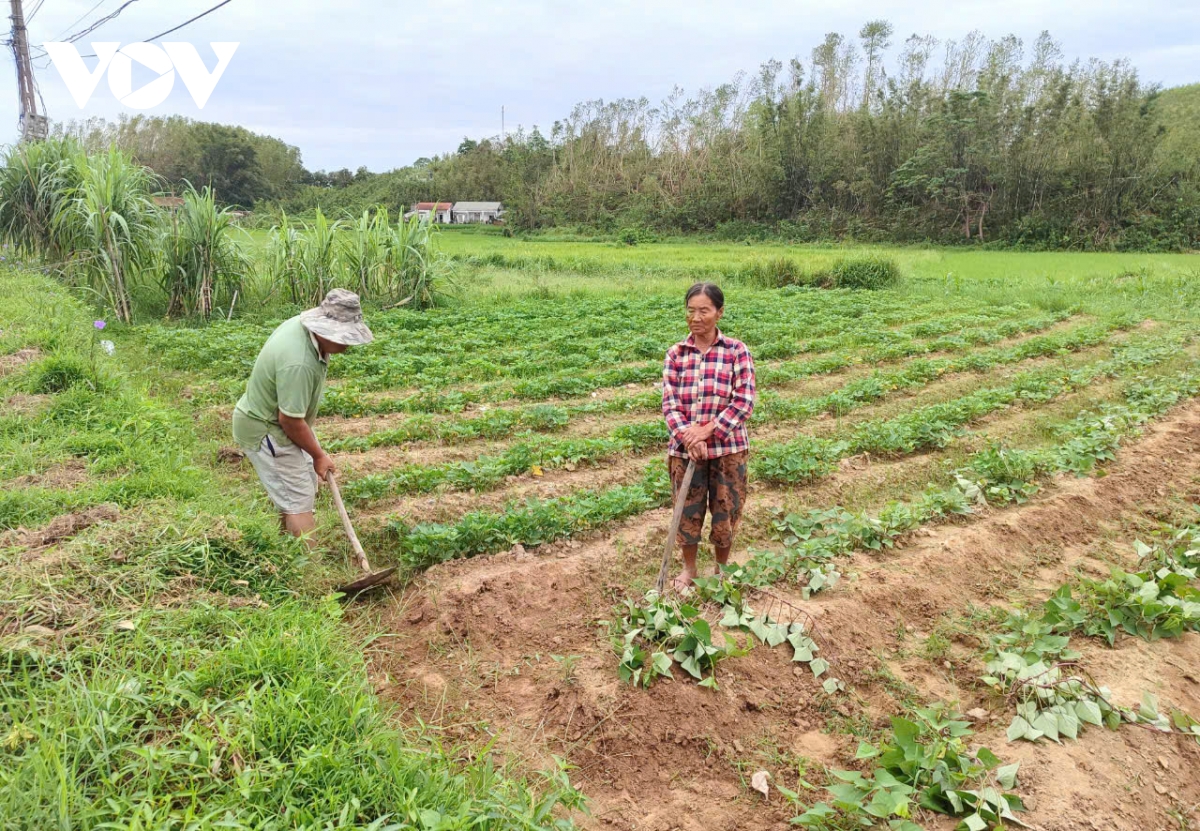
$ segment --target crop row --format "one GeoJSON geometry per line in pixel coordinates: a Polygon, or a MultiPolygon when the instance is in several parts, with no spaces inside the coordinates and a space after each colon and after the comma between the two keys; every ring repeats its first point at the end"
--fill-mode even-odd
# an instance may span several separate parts
{"type": "MultiPolygon", "coordinates": [[[[618,620],[611,623],[622,679],[647,686],[656,677],[671,677],[675,665],[707,687],[716,687],[715,664],[734,653],[726,637],[723,646],[696,607],[703,601],[722,606],[720,627],[739,630],[769,646],[791,645],[796,663],[807,665],[830,695],[844,688],[801,623],[775,622],[749,608],[752,593],[779,580],[804,575],[789,562],[823,560],[861,548],[884,548],[919,526],[952,515],[972,514],[976,503],[1008,504],[1016,492],[1033,492],[1039,481],[1056,473],[1091,470],[1112,458],[1120,441],[1183,399],[1200,393],[1200,378],[1194,365],[1176,377],[1143,379],[1128,386],[1125,401],[1098,414],[1084,414],[1061,430],[1062,446],[1031,452],[1035,459],[1016,474],[1006,455],[1031,453],[994,447],[975,456],[947,490],[930,489],[911,503],[892,505],[876,518],[835,509],[782,519],[777,524],[786,537],[785,552],[764,551],[712,578],[697,581],[697,598],[678,602],[649,593],[643,606],[631,600],[618,608],[618,620]]],[[[1137,710],[1111,706],[1108,690],[1096,687],[1074,661],[1080,655],[1069,650],[1069,634],[1078,630],[1109,635],[1116,625],[1147,638],[1200,629],[1200,591],[1195,589],[1197,531],[1187,527],[1163,550],[1139,544],[1143,566],[1138,574],[1115,573],[1107,582],[1081,581],[1086,598],[1077,603],[1068,587],[1056,592],[1040,614],[1011,614],[1000,634],[992,636],[986,682],[1009,700],[1018,699],[1018,713],[1008,731],[1008,740],[1073,739],[1086,724],[1120,725],[1124,721],[1150,725],[1155,730],[1200,738],[1200,722],[1178,709],[1164,716],[1152,694],[1145,693],[1137,710]]],[[[1002,826],[1024,807],[1014,789],[1019,765],[1005,765],[985,747],[967,751],[968,723],[939,706],[913,712],[915,721],[894,716],[890,734],[874,745],[860,743],[855,759],[873,761],[871,771],[835,771],[827,789],[831,800],[810,805],[792,824],[818,829],[844,823],[865,826],[880,818],[896,829],[917,831],[909,818],[912,804],[964,818],[963,827],[1002,826]]]]}
{"type": "MultiPolygon", "coordinates": [[[[369,396],[349,387],[332,388],[326,394],[323,408],[326,413],[345,416],[407,412],[425,415],[435,413],[459,413],[469,404],[515,398],[544,398],[554,394],[579,394],[627,383],[656,381],[661,375],[661,362],[641,367],[623,367],[578,374],[568,378],[544,379],[465,390],[430,389],[403,398],[381,398],[369,396]]],[[[1005,321],[995,326],[957,331],[955,335],[924,341],[909,339],[903,343],[893,342],[858,354],[846,349],[819,357],[786,362],[760,368],[758,374],[759,385],[783,384],[818,375],[831,374],[856,365],[869,365],[938,352],[966,352],[978,345],[994,343],[1013,336],[1045,330],[1069,316],[1065,313],[1005,321]]],[[[565,412],[577,413],[654,411],[661,405],[656,393],[644,390],[631,394],[619,394],[610,401],[561,406],[565,412]]],[[[366,444],[358,440],[334,446],[340,450],[388,445],[413,440],[410,436],[442,438],[430,432],[430,422],[422,420],[403,426],[389,436],[381,436],[366,444]]],[[[482,417],[466,417],[485,431],[489,423],[504,423],[505,416],[490,415],[482,417]]],[[[459,431],[453,426],[446,429],[445,436],[470,438],[489,437],[488,432],[459,431]]],[[[1128,325],[1127,320],[1114,325],[1128,325]]]]}
{"type": "MultiPolygon", "coordinates": [[[[359,500],[400,493],[426,493],[443,486],[458,490],[490,490],[509,476],[525,473],[535,466],[547,469],[595,463],[623,454],[640,452],[665,445],[668,436],[661,419],[618,427],[608,436],[589,439],[524,439],[498,456],[483,456],[474,461],[432,465],[411,465],[353,480],[345,488],[348,498],[359,500]]],[[[793,402],[781,398],[755,423],[798,419],[828,410],[843,414],[894,391],[919,386],[952,371],[967,367],[979,371],[998,365],[1040,356],[1087,348],[1103,341],[1110,330],[1097,324],[965,358],[922,362],[917,366],[891,373],[880,373],[825,396],[793,402]]],[[[803,439],[784,445],[768,445],[756,449],[755,469],[762,467],[770,481],[799,481],[828,471],[838,459],[855,452],[863,442],[803,439]],[[786,470],[793,478],[785,480],[781,476],[786,470]]],[[[917,432],[925,425],[926,439],[935,436],[948,440],[954,418],[974,418],[1005,401],[1004,391],[993,390],[946,405],[936,405],[927,412],[873,424],[875,436],[907,437],[910,443],[918,442],[917,432]]],[[[1017,397],[1031,398],[1040,387],[1036,376],[1017,383],[1017,397]]],[[[1061,373],[1049,372],[1051,380],[1061,373]]],[[[1108,363],[1097,371],[1108,371],[1108,363]]]]}
{"type": "MultiPolygon", "coordinates": [[[[495,552],[519,542],[537,544],[594,528],[668,502],[670,488],[662,462],[654,461],[639,484],[619,486],[597,493],[583,492],[544,501],[532,499],[499,512],[474,512],[451,524],[423,523],[411,526],[396,518],[388,522],[386,534],[399,548],[401,559],[411,568],[423,568],[446,559],[495,552]]],[[[1085,413],[1060,431],[1060,445],[1044,451],[1045,459],[1031,472],[1040,476],[1059,469],[1088,473],[1096,463],[1110,458],[1120,439],[1157,414],[1200,390],[1200,372],[1194,364],[1185,372],[1172,376],[1136,380],[1126,388],[1124,404],[1107,407],[1100,416],[1085,413]]],[[[812,526],[794,536],[807,540],[826,537],[835,518],[847,545],[871,549],[890,546],[898,535],[941,515],[969,512],[972,499],[1016,499],[1016,495],[999,487],[1011,483],[1012,471],[991,449],[975,454],[969,466],[976,474],[976,487],[966,496],[961,489],[929,490],[912,502],[894,504],[874,518],[818,512],[804,522],[824,522],[819,536],[812,526]]]]}
{"type": "MultiPolygon", "coordinates": [[[[367,314],[377,340],[369,348],[347,352],[330,368],[334,377],[359,379],[375,388],[424,387],[541,373],[660,357],[683,327],[682,297],[677,302],[657,294],[639,297],[574,297],[566,299],[528,299],[497,307],[464,307],[413,312],[405,309],[367,314]]],[[[731,298],[724,324],[768,358],[792,354],[809,338],[833,334],[860,321],[882,329],[931,317],[969,313],[977,324],[1029,309],[1023,304],[995,308],[969,300],[947,304],[943,299],[920,302],[883,293],[756,291],[731,298]]],[[[150,348],[169,368],[203,369],[212,376],[245,377],[263,341],[279,321],[233,321],[216,323],[204,329],[154,328],[140,333],[150,348]]]]}
{"type": "MultiPolygon", "coordinates": [[[[343,415],[390,412],[455,412],[472,403],[582,396],[594,391],[636,383],[652,383],[662,375],[662,352],[654,360],[636,364],[622,364],[598,370],[574,370],[501,381],[468,388],[447,389],[443,386],[430,387],[401,398],[371,396],[353,385],[344,385],[329,391],[326,397],[326,410],[343,415]]],[[[922,341],[902,332],[898,333],[863,324],[838,336],[843,344],[874,341],[882,343],[857,354],[844,344],[841,352],[814,359],[783,363],[764,369],[764,382],[785,383],[814,375],[831,373],[859,363],[882,363],[916,355],[944,351],[960,351],[1020,334],[1042,330],[1057,323],[1067,315],[1036,315],[1026,320],[1007,321],[991,326],[964,329],[954,321],[948,321],[955,334],[922,341]]]]}
{"type": "MultiPolygon", "coordinates": [[[[773,647],[789,639],[787,625],[756,617],[746,601],[755,592],[787,579],[803,585],[809,578],[808,563],[826,563],[855,551],[889,548],[917,528],[950,516],[970,515],[978,505],[1003,505],[1025,500],[1048,477],[1061,473],[1089,474],[1113,458],[1121,441],[1180,401],[1200,394],[1200,365],[1194,363],[1174,376],[1136,379],[1126,387],[1122,402],[1105,407],[1100,413],[1085,413],[1058,429],[1058,444],[1038,450],[1018,450],[995,445],[973,454],[955,474],[955,483],[945,488],[930,487],[911,501],[893,503],[874,516],[834,508],[778,517],[775,524],[785,550],[756,552],[746,563],[730,565],[720,576],[696,581],[697,600],[724,607],[723,625],[747,630],[773,647]]],[[[672,661],[658,658],[663,646],[649,620],[672,617],[681,605],[650,595],[644,608],[630,600],[609,627],[622,634],[620,676],[647,684],[656,676],[669,675],[672,661]]],[[[1188,607],[1192,593],[1179,603],[1168,603],[1156,623],[1166,633],[1171,627],[1200,626],[1200,606],[1188,607]],[[1179,615],[1196,613],[1184,620],[1179,615]]],[[[1066,619],[1069,627],[1083,626],[1079,603],[1071,603],[1071,594],[1060,592],[1049,616],[1051,625],[1066,619]]],[[[1136,632],[1148,604],[1159,597],[1142,592],[1144,603],[1122,619],[1118,614],[1093,616],[1097,630],[1124,621],[1136,632]]],[[[1022,618],[1012,628],[1014,643],[1030,635],[1050,635],[1053,625],[1039,633],[1022,618]]],[[[813,663],[813,645],[806,639],[796,660],[813,663]]],[[[1014,659],[1011,655],[988,667],[1003,676],[1014,659]]],[[[1041,671],[1019,660],[1021,680],[1041,671]]],[[[706,653],[710,670],[722,656],[718,647],[706,653]]],[[[1015,671],[1005,691],[1013,692],[1018,675],[1015,671]]],[[[1005,655],[1003,639],[993,657],[1005,655]]],[[[1066,639],[1051,639],[1060,651],[1066,639]]],[[[827,667],[812,668],[819,677],[827,667]]]]}
{"type": "Polygon", "coordinates": [[[1118,349],[1114,357],[1070,371],[1058,367],[1021,373],[1006,385],[978,390],[954,400],[922,407],[893,418],[873,420],[857,425],[846,439],[803,436],[793,441],[761,448],[752,464],[756,477],[777,484],[810,482],[835,470],[839,459],[862,453],[896,456],[945,447],[968,424],[1017,402],[1023,401],[1041,404],[1068,393],[1082,389],[1101,379],[1143,369],[1177,357],[1184,336],[1170,336],[1126,345],[1118,349]]]}
{"type": "Polygon", "coordinates": [[[501,484],[507,477],[526,473],[535,468],[556,469],[594,462],[623,454],[638,454],[657,446],[664,446],[667,438],[666,427],[661,421],[646,424],[621,426],[608,437],[541,441],[529,440],[516,443],[497,456],[482,456],[473,461],[463,461],[437,465],[410,464],[379,474],[373,474],[349,481],[343,489],[347,498],[353,500],[376,499],[392,493],[427,493],[442,487],[458,490],[489,490],[501,484]]]}

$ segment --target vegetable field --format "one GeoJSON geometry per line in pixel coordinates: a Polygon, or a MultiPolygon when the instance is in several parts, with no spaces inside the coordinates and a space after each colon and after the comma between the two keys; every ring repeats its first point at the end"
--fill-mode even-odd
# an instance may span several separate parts
{"type": "MultiPolygon", "coordinates": [[[[717,576],[702,546],[702,578],[688,598],[651,593],[670,515],[659,385],[664,350],[683,336],[682,291],[689,279],[665,261],[633,292],[647,245],[625,264],[546,266],[496,252],[491,238],[478,252],[450,251],[468,269],[466,294],[444,308],[369,312],[377,343],[334,358],[317,435],[334,455],[353,518],[376,565],[401,565],[402,584],[340,608],[333,626],[346,640],[323,647],[352,654],[390,724],[435,738],[435,771],[498,769],[515,782],[547,781],[474,813],[454,807],[509,791],[476,778],[442,785],[446,797],[394,814],[395,827],[461,829],[490,809],[492,827],[687,829],[1036,827],[1047,829],[1198,827],[1200,746],[1200,275],[1190,259],[1060,259],[1061,272],[1007,253],[1012,271],[936,273],[937,252],[897,252],[903,278],[888,290],[765,288],[730,278],[722,330],[746,342],[756,360],[759,398],[751,424],[750,498],[731,566],[717,576]]],[[[34,625],[59,632],[88,618],[66,557],[76,550],[139,549],[102,524],[65,536],[52,557],[23,535],[113,505],[156,553],[162,584],[131,591],[106,553],[86,581],[115,584],[108,612],[133,620],[150,604],[203,591],[206,603],[232,611],[315,599],[352,573],[334,513],[322,496],[318,554],[246,546],[270,526],[251,466],[224,452],[231,410],[262,342],[279,319],[232,319],[197,328],[152,324],[115,332],[117,362],[79,342],[77,359],[55,358],[54,328],[2,341],[3,439],[15,455],[0,470],[12,489],[0,502],[3,569],[21,590],[4,617],[12,634],[34,625]],[[172,531],[155,530],[155,506],[173,498],[216,516],[258,510],[254,535],[230,520],[222,546],[163,553],[193,509],[171,509],[172,531]],[[100,385],[132,384],[149,404],[115,433],[99,422],[87,361],[100,361],[100,385]],[[179,431],[199,437],[149,470],[135,448],[179,431]],[[80,419],[78,430],[45,433],[43,409],[80,419]],[[228,507],[204,506],[213,484],[228,507]]],[[[346,810],[363,827],[387,814],[387,795],[346,810]]],[[[27,742],[12,704],[1,727],[13,749],[27,742]]]]}

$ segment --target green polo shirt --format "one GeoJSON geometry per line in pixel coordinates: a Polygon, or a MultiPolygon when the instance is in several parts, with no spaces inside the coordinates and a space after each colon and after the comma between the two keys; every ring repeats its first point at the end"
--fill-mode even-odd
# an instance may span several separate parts
{"type": "Polygon", "coordinates": [[[278,422],[279,412],[294,418],[304,418],[310,426],[314,423],[324,389],[327,361],[321,358],[316,340],[296,316],[282,323],[270,336],[258,356],[247,384],[246,392],[236,405],[233,417],[233,437],[243,449],[256,450],[267,434],[279,445],[291,445],[278,422]]]}

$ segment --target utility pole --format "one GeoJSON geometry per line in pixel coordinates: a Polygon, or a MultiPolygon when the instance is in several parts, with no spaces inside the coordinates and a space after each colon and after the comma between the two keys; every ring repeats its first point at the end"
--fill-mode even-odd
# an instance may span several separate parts
{"type": "Polygon", "coordinates": [[[20,128],[22,141],[32,141],[45,139],[48,134],[48,123],[46,117],[37,112],[37,96],[30,57],[22,0],[11,0],[12,38],[11,42],[16,62],[20,102],[20,128]]]}

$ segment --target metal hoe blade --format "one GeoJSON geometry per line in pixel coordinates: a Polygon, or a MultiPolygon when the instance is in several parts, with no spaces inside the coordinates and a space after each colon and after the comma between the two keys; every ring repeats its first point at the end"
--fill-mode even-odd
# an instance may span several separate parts
{"type": "Polygon", "coordinates": [[[342,586],[337,587],[336,591],[348,595],[355,594],[385,582],[392,574],[396,572],[397,567],[392,567],[368,574],[360,578],[342,586]]]}

